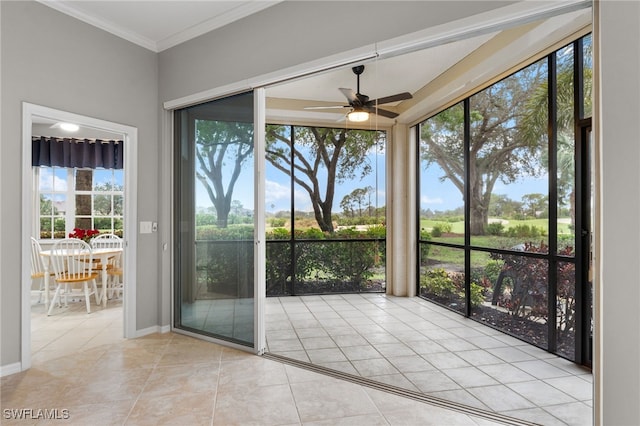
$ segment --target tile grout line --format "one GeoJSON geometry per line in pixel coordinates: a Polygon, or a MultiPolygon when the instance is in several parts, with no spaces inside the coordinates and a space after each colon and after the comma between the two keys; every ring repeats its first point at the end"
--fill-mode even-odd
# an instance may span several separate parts
{"type": "Polygon", "coordinates": [[[363,377],[341,372],[325,367],[300,361],[274,354],[265,353],[262,357],[301,368],[338,379],[344,380],[352,383],[404,397],[435,406],[501,423],[506,425],[515,426],[537,426],[538,424],[515,418],[510,417],[499,413],[483,410],[462,404],[449,401],[436,397],[390,385],[385,384],[363,377]]]}

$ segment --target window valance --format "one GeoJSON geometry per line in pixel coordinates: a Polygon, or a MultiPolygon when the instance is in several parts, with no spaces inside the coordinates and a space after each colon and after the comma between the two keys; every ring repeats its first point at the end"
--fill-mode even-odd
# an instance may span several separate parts
{"type": "Polygon", "coordinates": [[[61,138],[40,136],[32,138],[32,166],[54,166],[72,168],[90,168],[123,169],[123,140],[117,140],[61,138]]]}

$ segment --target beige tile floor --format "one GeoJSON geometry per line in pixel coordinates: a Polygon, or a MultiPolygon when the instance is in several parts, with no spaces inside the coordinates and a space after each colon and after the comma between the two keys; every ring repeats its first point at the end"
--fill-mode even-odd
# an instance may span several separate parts
{"type": "Polygon", "coordinates": [[[151,425],[165,424],[186,425],[473,425],[505,424],[480,417],[399,396],[208,342],[173,333],[159,334],[128,340],[122,338],[122,309],[118,304],[110,302],[107,308],[94,307],[92,314],[87,314],[82,303],[73,304],[49,317],[36,304],[32,314],[33,356],[30,370],[1,378],[2,424],[151,425]],[[47,421],[33,417],[45,414],[41,411],[67,418],[47,421]],[[10,417],[18,413],[31,413],[30,419],[18,420],[10,417]]]}
{"type": "Polygon", "coordinates": [[[586,426],[592,424],[592,374],[582,367],[420,298],[393,297],[382,294],[363,293],[359,294],[268,298],[266,308],[267,352],[408,390],[418,394],[441,398],[475,408],[546,425],[567,425],[586,426]]]}

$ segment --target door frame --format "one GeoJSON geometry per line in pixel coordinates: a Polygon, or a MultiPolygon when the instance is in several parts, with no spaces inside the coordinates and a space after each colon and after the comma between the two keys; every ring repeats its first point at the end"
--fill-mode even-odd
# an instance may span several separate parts
{"type": "Polygon", "coordinates": [[[81,126],[123,135],[124,147],[124,228],[126,232],[123,236],[126,249],[124,260],[126,265],[123,279],[125,283],[123,298],[123,334],[126,339],[136,337],[136,259],[137,237],[137,155],[138,144],[137,128],[39,105],[23,102],[22,107],[22,192],[21,271],[22,293],[21,316],[21,372],[31,367],[31,319],[30,292],[31,288],[30,265],[30,246],[28,242],[31,236],[33,216],[33,194],[32,171],[32,131],[34,116],[58,121],[73,122],[81,126]]]}
{"type": "MultiPolygon", "coordinates": [[[[253,300],[254,306],[253,312],[254,326],[253,346],[247,346],[227,340],[176,327],[176,318],[177,312],[176,301],[175,252],[173,243],[170,255],[169,269],[170,285],[170,331],[244,351],[249,351],[258,355],[264,354],[266,346],[265,331],[265,304],[266,299],[265,266],[266,262],[265,217],[265,152],[266,136],[264,130],[266,123],[266,105],[265,90],[262,86],[254,89],[237,90],[239,86],[230,93],[222,91],[215,97],[195,104],[224,99],[234,95],[251,92],[253,97],[253,149],[254,165],[253,169],[254,199],[254,239],[253,244],[254,272],[253,276],[254,284],[253,300]]],[[[169,105],[165,104],[163,119],[170,137],[165,139],[166,158],[170,160],[168,166],[172,173],[164,173],[163,187],[175,188],[175,162],[174,145],[178,137],[174,132],[174,112],[182,107],[191,106],[191,104],[177,104],[169,105]]],[[[175,189],[171,189],[170,198],[171,211],[166,214],[170,217],[171,239],[175,238],[175,189]]]]}

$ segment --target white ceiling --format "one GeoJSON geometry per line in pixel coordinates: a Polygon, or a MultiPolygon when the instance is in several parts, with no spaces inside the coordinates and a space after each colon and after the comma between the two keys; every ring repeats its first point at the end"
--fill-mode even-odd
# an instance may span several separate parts
{"type": "MultiPolygon", "coordinates": [[[[369,61],[361,78],[360,91],[373,99],[408,91],[415,97],[399,104],[387,104],[382,107],[401,113],[398,121],[407,123],[420,119],[437,107],[462,95],[509,69],[529,59],[532,55],[574,35],[591,24],[592,12],[587,1],[571,0],[567,3],[582,4],[563,14],[543,13],[538,21],[524,23],[517,28],[508,25],[467,38],[391,58],[369,61]]],[[[44,4],[156,52],[161,51],[274,5],[283,0],[265,1],[172,0],[114,1],[37,0],[44,4]]],[[[346,105],[346,100],[339,88],[356,89],[356,77],[348,66],[266,88],[268,120],[279,120],[334,123],[343,120],[348,109],[304,110],[307,106],[346,105]]],[[[376,116],[376,123],[389,124],[394,121],[376,116]]],[[[524,3],[534,8],[543,3],[532,0],[524,3]]]]}
{"type": "Polygon", "coordinates": [[[246,1],[234,0],[230,1],[208,0],[191,1],[187,0],[175,1],[162,0],[158,1],[119,1],[37,0],[45,5],[121,37],[155,52],[160,52],[183,42],[279,3],[282,0],[264,1],[246,1]]]}

